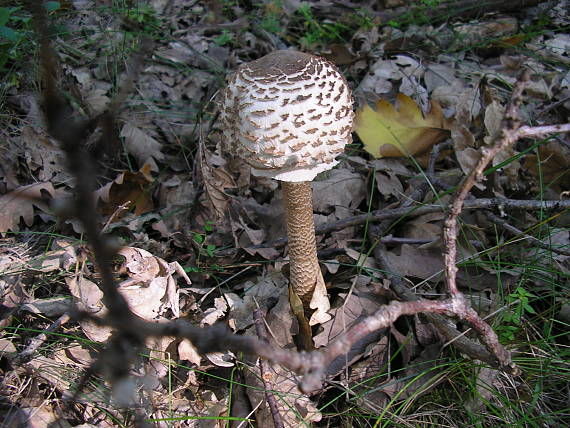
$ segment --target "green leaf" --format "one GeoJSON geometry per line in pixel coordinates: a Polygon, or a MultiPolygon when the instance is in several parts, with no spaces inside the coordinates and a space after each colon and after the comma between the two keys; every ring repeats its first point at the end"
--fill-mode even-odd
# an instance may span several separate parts
{"type": "Polygon", "coordinates": [[[0,26],[5,26],[9,20],[11,13],[12,15],[13,10],[12,8],[2,7],[0,9],[0,26]]]}
{"type": "Polygon", "coordinates": [[[215,249],[216,251],[216,246],[213,244],[208,244],[206,248],[206,251],[209,257],[213,257],[214,255],[215,249]]]}
{"type": "Polygon", "coordinates": [[[44,2],[44,7],[48,13],[51,13],[61,8],[59,1],[49,1],[45,3],[44,2]]]}
{"type": "Polygon", "coordinates": [[[526,304],[523,305],[523,306],[526,312],[530,313],[531,314],[536,314],[536,312],[530,305],[526,304]]]}
{"type": "Polygon", "coordinates": [[[22,36],[21,34],[15,31],[8,27],[4,26],[0,26],[0,37],[15,43],[21,40],[22,36]]]}

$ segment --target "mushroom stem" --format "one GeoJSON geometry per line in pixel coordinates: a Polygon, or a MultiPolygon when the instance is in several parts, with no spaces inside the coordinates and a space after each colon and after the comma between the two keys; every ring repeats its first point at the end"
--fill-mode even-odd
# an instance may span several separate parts
{"type": "Polygon", "coordinates": [[[300,298],[306,309],[309,309],[309,304],[318,281],[324,283],[317,256],[315,232],[312,203],[312,191],[310,182],[284,182],[282,184],[289,244],[290,274],[290,285],[292,289],[300,298]]]}

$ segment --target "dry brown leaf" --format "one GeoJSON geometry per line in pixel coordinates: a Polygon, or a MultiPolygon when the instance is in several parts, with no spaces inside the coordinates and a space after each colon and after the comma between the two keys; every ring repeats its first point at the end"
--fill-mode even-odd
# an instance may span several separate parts
{"type": "Polygon", "coordinates": [[[130,123],[125,123],[121,131],[120,136],[124,138],[126,150],[137,159],[139,167],[141,167],[147,163],[148,163],[149,159],[158,160],[164,159],[164,155],[161,151],[161,144],[141,129],[130,123]]]}
{"type": "Polygon", "coordinates": [[[203,316],[200,322],[201,327],[212,325],[220,319],[224,317],[228,309],[228,304],[224,298],[219,297],[214,299],[214,307],[208,309],[204,311],[203,316]]]}
{"type": "Polygon", "coordinates": [[[24,219],[25,223],[28,227],[33,224],[34,214],[34,206],[45,211],[48,209],[42,201],[45,193],[51,196],[55,195],[55,190],[52,184],[47,182],[43,182],[20,187],[7,194],[0,196],[0,236],[9,231],[19,231],[19,226],[20,218],[24,219]]]}
{"type": "MultiPolygon", "coordinates": [[[[475,148],[476,144],[475,138],[467,126],[462,123],[462,121],[456,120],[451,127],[451,136],[456,157],[461,169],[465,175],[469,174],[479,160],[481,155],[479,150],[475,148]]],[[[476,183],[477,188],[484,190],[485,186],[482,182],[476,183]]]]}
{"type": "Polygon", "coordinates": [[[400,93],[397,97],[397,109],[387,101],[383,100],[378,101],[374,110],[367,105],[357,111],[355,123],[355,131],[363,142],[365,150],[373,156],[378,158],[385,157],[418,156],[430,150],[433,145],[449,136],[448,125],[441,108],[437,102],[433,101],[430,112],[424,117],[420,109],[410,97],[400,93]]]}
{"type": "Polygon", "coordinates": [[[394,87],[399,88],[401,92],[408,93],[406,86],[409,85],[410,80],[417,82],[423,74],[424,69],[418,61],[406,55],[396,55],[391,59],[381,59],[371,65],[355,92],[356,96],[363,96],[369,100],[375,100],[380,96],[392,92],[394,87]],[[399,82],[403,82],[401,87],[399,82]]]}
{"type": "Polygon", "coordinates": [[[226,214],[228,205],[228,198],[224,190],[227,188],[235,188],[235,184],[231,174],[225,169],[225,161],[220,157],[215,155],[204,147],[201,147],[200,168],[203,179],[206,193],[216,215],[221,218],[226,214]]]}
{"type": "Polygon", "coordinates": [[[391,387],[392,382],[387,382],[385,388],[380,389],[379,387],[389,376],[387,369],[389,362],[390,352],[390,338],[388,334],[382,334],[375,345],[370,350],[365,357],[350,366],[348,383],[356,393],[358,398],[355,401],[359,407],[373,413],[380,413],[385,409],[388,402],[394,395],[398,391],[393,391],[391,387]],[[373,385],[369,380],[374,379],[373,385]]]}
{"type": "Polygon", "coordinates": [[[370,164],[376,171],[376,182],[377,188],[382,195],[387,199],[393,196],[397,198],[402,197],[404,190],[403,185],[398,176],[409,177],[412,175],[409,170],[405,167],[399,159],[394,159],[386,158],[372,161],[370,164]]]}
{"type": "Polygon", "coordinates": [[[400,255],[393,251],[385,252],[390,265],[395,271],[399,275],[424,279],[431,278],[435,275],[442,273],[443,263],[443,257],[441,253],[441,249],[422,250],[412,245],[405,244],[400,247],[400,255]]]}
{"type": "Polygon", "coordinates": [[[366,197],[367,191],[365,181],[361,174],[344,169],[338,168],[333,170],[322,180],[317,180],[312,183],[313,197],[313,205],[314,211],[321,213],[328,213],[334,211],[336,219],[342,219],[353,215],[353,211],[366,197]]]}
{"type": "MultiPolygon", "coordinates": [[[[266,364],[269,368],[268,372],[264,373],[264,377],[272,390],[277,391],[274,395],[280,417],[285,427],[297,427],[310,426],[312,422],[319,422],[322,418],[322,414],[315,406],[309,397],[301,393],[298,388],[298,382],[295,374],[279,365],[266,364]]],[[[265,388],[261,379],[260,368],[256,366],[244,371],[244,376],[247,385],[254,386],[246,389],[248,397],[255,412],[257,422],[256,426],[266,428],[274,427],[273,419],[265,395],[265,388]]]]}
{"type": "MultiPolygon", "coordinates": [[[[168,263],[161,259],[142,249],[131,247],[124,247],[119,250],[118,254],[126,258],[121,269],[129,278],[118,284],[118,289],[125,298],[131,310],[137,315],[146,320],[154,320],[170,309],[175,317],[179,317],[179,301],[178,288],[173,275],[176,271],[190,284],[190,280],[177,262],[168,263]]],[[[102,302],[103,294],[96,284],[80,275],[70,278],[66,278],[66,282],[80,309],[85,310],[98,316],[105,316],[107,309],[102,302]]],[[[86,335],[92,340],[100,342],[107,340],[111,333],[111,329],[99,326],[86,320],[80,323],[86,335]]]]}
{"type": "Polygon", "coordinates": [[[34,172],[34,176],[42,182],[51,182],[58,183],[70,181],[71,176],[63,166],[65,163],[65,153],[58,147],[54,145],[44,132],[38,130],[31,126],[27,126],[22,129],[20,138],[25,151],[25,158],[27,167],[34,172]]]}
{"type": "Polygon", "coordinates": [[[533,154],[526,156],[525,162],[525,166],[535,178],[537,182],[543,181],[545,185],[559,193],[570,190],[570,149],[558,142],[552,141],[538,147],[539,158],[533,154]]]}
{"type": "Polygon", "coordinates": [[[371,293],[366,285],[356,285],[352,294],[342,293],[338,297],[343,300],[341,305],[337,305],[330,311],[332,318],[322,326],[322,331],[314,337],[315,347],[322,347],[327,345],[338,336],[346,331],[358,318],[372,314],[380,308],[386,302],[375,294],[371,293]]]}
{"type": "Polygon", "coordinates": [[[115,221],[121,218],[130,207],[134,207],[134,214],[138,216],[153,210],[154,206],[150,192],[149,185],[154,181],[150,173],[150,167],[147,163],[137,172],[131,172],[127,171],[121,172],[115,180],[107,184],[95,192],[98,201],[97,206],[98,210],[103,214],[109,215],[114,213],[121,207],[125,208],[123,212],[118,212],[114,220],[115,221]]]}
{"type": "Polygon", "coordinates": [[[365,254],[359,252],[350,248],[345,249],[346,255],[353,259],[356,263],[359,268],[364,268],[367,273],[373,276],[380,276],[378,265],[373,257],[369,257],[365,254]]]}
{"type": "Polygon", "coordinates": [[[314,310],[309,321],[310,326],[318,325],[330,320],[331,316],[328,312],[330,308],[330,302],[328,296],[327,289],[322,274],[317,275],[316,285],[308,307],[314,310]]]}
{"type": "Polygon", "coordinates": [[[266,307],[270,301],[275,301],[285,294],[287,281],[281,272],[270,271],[264,276],[257,279],[255,283],[251,281],[245,282],[244,287],[245,291],[243,298],[234,293],[223,293],[230,307],[228,323],[234,331],[242,331],[253,324],[253,312],[258,306],[266,307]]]}
{"type": "Polygon", "coordinates": [[[21,306],[21,310],[37,314],[41,314],[47,317],[58,317],[67,312],[71,309],[72,302],[71,298],[67,296],[59,296],[57,297],[39,299],[35,299],[26,303],[21,306]]]}
{"type": "MultiPolygon", "coordinates": [[[[485,109],[484,123],[488,134],[484,139],[485,143],[489,145],[493,143],[494,139],[498,136],[501,129],[502,120],[504,115],[505,107],[494,100],[485,109]]],[[[503,168],[508,179],[508,185],[510,189],[517,189],[519,185],[520,163],[518,160],[514,160],[505,165],[503,168]]],[[[517,154],[513,145],[509,145],[507,148],[499,151],[492,161],[493,166],[497,166],[517,154]]]]}

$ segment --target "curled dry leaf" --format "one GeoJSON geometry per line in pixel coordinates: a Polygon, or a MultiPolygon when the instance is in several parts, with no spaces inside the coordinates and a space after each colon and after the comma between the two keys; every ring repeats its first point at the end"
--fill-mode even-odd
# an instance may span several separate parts
{"type": "MultiPolygon", "coordinates": [[[[355,96],[363,96],[367,99],[374,100],[380,96],[392,92],[394,87],[399,88],[401,92],[408,93],[404,88],[400,87],[399,83],[403,81],[402,85],[406,85],[411,80],[418,81],[424,73],[424,69],[420,63],[411,57],[404,55],[397,55],[392,59],[380,59],[371,66],[367,74],[362,80],[355,92],[355,96]]],[[[417,93],[417,86],[415,90],[417,93]]]]}
{"type": "MultiPolygon", "coordinates": [[[[311,426],[311,422],[317,422],[322,419],[322,415],[308,396],[300,393],[295,374],[279,365],[267,364],[268,370],[263,376],[273,392],[279,413],[284,426],[291,427],[311,426]]],[[[256,421],[262,421],[259,426],[268,427],[274,427],[272,415],[265,396],[265,387],[261,379],[259,364],[244,372],[245,383],[250,386],[246,391],[256,415],[256,421]]]]}
{"type": "Polygon", "coordinates": [[[64,167],[61,166],[65,164],[64,152],[58,147],[41,131],[31,126],[27,126],[22,129],[20,140],[25,150],[24,156],[27,167],[34,172],[34,176],[39,180],[43,182],[52,182],[56,183],[69,182],[71,177],[64,167]]]}
{"type": "MultiPolygon", "coordinates": [[[[170,309],[175,317],[179,317],[179,302],[178,289],[173,275],[175,272],[181,275],[189,285],[191,282],[178,262],[169,263],[157,257],[142,249],[131,247],[122,247],[118,253],[126,259],[121,268],[128,278],[118,284],[118,289],[127,301],[131,310],[138,316],[147,320],[156,319],[170,309]]],[[[104,316],[107,310],[102,302],[103,294],[97,285],[82,276],[77,276],[66,280],[72,294],[77,299],[79,308],[98,316],[104,316]]],[[[85,333],[90,339],[101,342],[107,340],[112,330],[97,326],[85,320],[81,325],[85,333]]]]}
{"type": "Polygon", "coordinates": [[[19,226],[20,218],[23,218],[25,223],[29,228],[33,223],[35,211],[34,206],[44,211],[48,211],[43,199],[45,192],[52,197],[55,193],[55,189],[51,183],[43,182],[45,183],[37,183],[20,187],[4,195],[0,196],[0,206],[2,209],[0,212],[0,234],[4,234],[8,231],[19,231],[19,226]]]}
{"type": "Polygon", "coordinates": [[[228,199],[224,191],[225,188],[235,188],[235,183],[231,175],[225,168],[225,164],[221,158],[215,155],[204,147],[201,147],[200,154],[200,168],[205,188],[206,193],[214,211],[218,217],[222,218],[227,213],[228,199]]]}
{"type": "Polygon", "coordinates": [[[331,319],[331,315],[327,312],[330,308],[330,302],[328,296],[326,287],[322,275],[317,275],[316,283],[310,303],[309,307],[314,310],[309,321],[309,325],[312,326],[324,323],[331,319]]]}
{"type": "MultiPolygon", "coordinates": [[[[154,181],[150,173],[151,168],[149,164],[145,164],[138,172],[122,171],[115,180],[107,184],[95,192],[98,201],[97,206],[98,210],[103,214],[109,215],[115,213],[119,207],[123,206],[126,208],[134,207],[134,213],[138,216],[147,212],[151,211],[154,207],[150,193],[149,184],[154,181]]],[[[119,213],[116,218],[120,218],[125,213],[119,213]]]]}
{"type": "Polygon", "coordinates": [[[399,177],[408,177],[412,175],[410,171],[405,167],[400,159],[394,159],[387,158],[383,159],[378,159],[370,162],[370,166],[374,168],[376,172],[376,185],[378,190],[386,200],[393,196],[399,199],[404,193],[404,187],[399,177]]]}
{"type": "Polygon", "coordinates": [[[552,141],[538,147],[539,156],[532,154],[526,156],[525,161],[525,166],[535,178],[537,183],[543,182],[545,187],[552,189],[558,193],[570,190],[570,149],[565,145],[557,141],[552,141]]]}
{"type": "Polygon", "coordinates": [[[161,143],[160,143],[145,132],[131,123],[126,123],[121,130],[120,136],[124,138],[126,150],[136,158],[139,165],[141,167],[149,161],[149,159],[158,160],[164,160],[164,155],[161,151],[161,143]]]}
{"type": "Polygon", "coordinates": [[[433,145],[449,136],[449,126],[440,106],[435,100],[431,102],[431,111],[424,117],[420,109],[412,99],[406,95],[399,93],[397,97],[397,109],[386,100],[378,101],[374,110],[367,105],[356,112],[355,131],[363,142],[365,150],[373,156],[378,158],[387,157],[414,156],[426,153],[433,145]]]}
{"type": "MultiPolygon", "coordinates": [[[[187,284],[191,284],[190,279],[177,261],[169,263],[145,250],[133,247],[123,247],[118,253],[126,258],[124,266],[129,273],[130,278],[120,283],[119,289],[129,287],[133,292],[132,303],[140,303],[139,313],[133,308],[134,313],[146,319],[151,319],[161,314],[167,309],[171,309],[174,317],[179,317],[179,304],[178,289],[173,274],[177,273],[185,280],[187,284]],[[160,295],[157,303],[149,301],[149,293],[160,295]],[[145,293],[145,289],[150,290],[145,293]]],[[[127,300],[130,300],[127,293],[127,300]]]]}
{"type": "Polygon", "coordinates": [[[245,292],[242,298],[234,293],[225,293],[224,296],[229,306],[230,310],[228,320],[229,326],[235,331],[240,331],[244,330],[253,324],[253,311],[260,306],[262,307],[271,306],[269,302],[279,300],[284,293],[287,282],[283,274],[279,272],[268,272],[266,275],[258,279],[255,283],[251,281],[247,281],[244,285],[245,292]]]}
{"type": "Polygon", "coordinates": [[[475,138],[467,126],[466,126],[458,121],[453,124],[451,128],[451,135],[456,157],[464,174],[467,175],[472,169],[480,157],[480,152],[475,147],[475,138]]]}
{"type": "MultiPolygon", "coordinates": [[[[484,139],[485,143],[489,145],[492,144],[495,139],[499,134],[505,110],[505,107],[500,104],[494,99],[491,104],[489,104],[485,110],[484,123],[488,134],[484,139]]],[[[520,178],[520,162],[517,160],[512,160],[504,165],[503,168],[508,181],[508,187],[511,189],[518,189],[520,178]]],[[[492,161],[493,167],[501,164],[517,154],[512,145],[504,149],[499,151],[492,161]]]]}

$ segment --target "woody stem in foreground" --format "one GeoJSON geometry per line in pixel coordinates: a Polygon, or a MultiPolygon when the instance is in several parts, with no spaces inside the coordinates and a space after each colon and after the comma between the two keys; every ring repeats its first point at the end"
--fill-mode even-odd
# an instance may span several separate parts
{"type": "Polygon", "coordinates": [[[287,232],[289,243],[290,273],[290,283],[293,290],[299,297],[307,309],[318,281],[324,282],[317,258],[315,231],[313,216],[311,182],[282,182],[283,195],[286,217],[287,232]]]}

